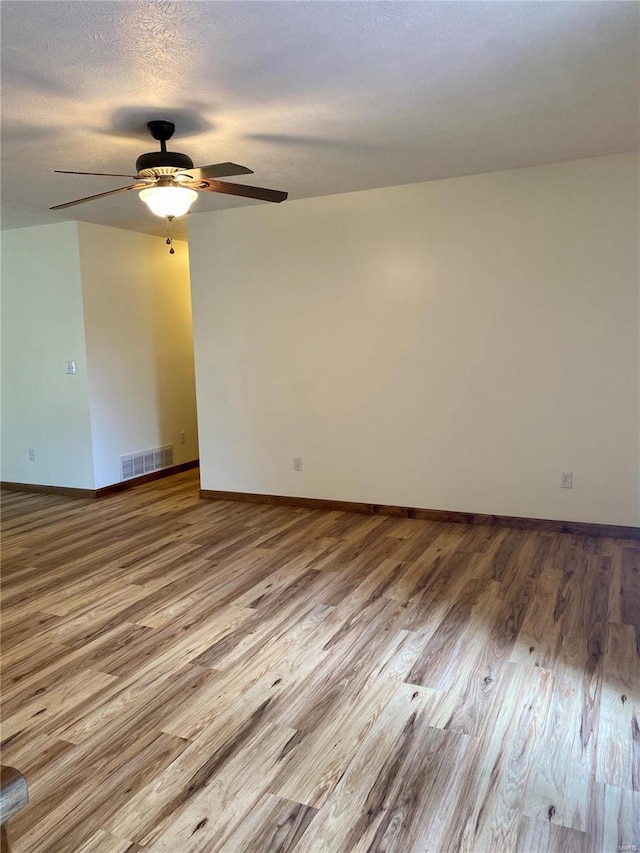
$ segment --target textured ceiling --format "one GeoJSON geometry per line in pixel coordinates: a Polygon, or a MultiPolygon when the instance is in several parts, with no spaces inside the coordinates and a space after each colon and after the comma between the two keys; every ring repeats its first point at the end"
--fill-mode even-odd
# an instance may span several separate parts
{"type": "MultiPolygon", "coordinates": [[[[256,174],[241,182],[288,190],[292,199],[627,151],[639,149],[639,71],[640,5],[634,2],[282,2],[79,2],[1,2],[2,30],[2,227],[13,227],[77,219],[162,234],[165,223],[151,215],[132,192],[49,213],[49,206],[127,183],[116,178],[53,175],[53,169],[130,172],[138,154],[157,148],[143,127],[150,118],[174,119],[178,130],[169,148],[189,154],[197,165],[229,160],[250,166],[256,174]]],[[[256,203],[212,194],[201,194],[193,212],[256,203]]]]}

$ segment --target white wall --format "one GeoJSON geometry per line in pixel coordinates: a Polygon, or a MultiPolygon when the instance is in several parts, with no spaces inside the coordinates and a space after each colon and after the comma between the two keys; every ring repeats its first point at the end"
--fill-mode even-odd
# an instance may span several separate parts
{"type": "Polygon", "coordinates": [[[637,155],[621,155],[412,185],[193,215],[189,225],[202,488],[318,497],[464,511],[632,525],[639,523],[639,212],[637,155]],[[574,489],[559,489],[561,469],[574,471],[574,489]],[[292,456],[303,456],[303,473],[292,471],[292,456]]]}
{"type": "Polygon", "coordinates": [[[91,432],[77,229],[77,223],[61,224],[4,231],[2,237],[2,448],[1,479],[5,481],[94,489],[91,432]],[[65,374],[65,360],[76,360],[77,375],[65,374]],[[36,449],[36,462],[29,461],[28,448],[36,449]]]}
{"type": "Polygon", "coordinates": [[[121,455],[173,442],[176,464],[196,459],[198,455],[188,257],[186,243],[175,242],[176,254],[170,255],[163,239],[139,233],[79,222],[84,312],[89,370],[89,386],[96,489],[120,480],[119,459],[121,455]],[[181,431],[185,432],[185,444],[181,443],[181,431]]]}

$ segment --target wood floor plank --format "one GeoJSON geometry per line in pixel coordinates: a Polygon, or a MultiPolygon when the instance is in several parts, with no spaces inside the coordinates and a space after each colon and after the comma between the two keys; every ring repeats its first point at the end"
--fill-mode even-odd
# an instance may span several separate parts
{"type": "Polygon", "coordinates": [[[132,853],[143,849],[135,845],[131,845],[129,841],[118,838],[99,829],[95,834],[90,837],[79,849],[78,853],[132,853]]]}
{"type": "Polygon", "coordinates": [[[588,830],[583,849],[589,853],[606,853],[610,851],[634,853],[634,848],[640,848],[640,793],[596,782],[593,788],[588,830]]]}
{"type": "Polygon", "coordinates": [[[83,648],[72,650],[62,647],[52,646],[57,653],[53,658],[49,655],[43,661],[36,655],[30,656],[31,667],[26,671],[24,666],[18,670],[15,668],[3,677],[3,697],[2,702],[3,714],[9,716],[30,701],[54,688],[63,680],[85,669],[98,669],[102,664],[105,657],[132,642],[146,629],[126,623],[122,623],[83,648]]]}
{"type": "Polygon", "coordinates": [[[289,507],[199,500],[197,471],[189,471],[96,501],[12,492],[3,497],[2,678],[3,760],[26,774],[32,800],[10,823],[14,853],[132,853],[143,851],[393,853],[609,853],[640,844],[640,546],[634,541],[289,507]]]}
{"type": "Polygon", "coordinates": [[[402,559],[407,565],[407,569],[393,584],[387,593],[387,597],[401,601],[409,601],[420,594],[425,587],[433,584],[433,579],[438,576],[440,568],[447,560],[460,546],[460,536],[442,533],[433,542],[426,547],[421,547],[418,555],[408,553],[406,547],[401,553],[402,559]]]}
{"type": "Polygon", "coordinates": [[[495,695],[492,712],[479,739],[475,758],[467,767],[462,792],[451,813],[447,835],[442,848],[447,851],[504,850],[516,850],[527,785],[531,773],[541,759],[539,733],[543,729],[548,712],[551,687],[551,674],[548,670],[532,669],[509,665],[500,693],[495,695]]]}
{"type": "Polygon", "coordinates": [[[534,666],[551,668],[555,663],[562,640],[560,623],[556,620],[555,604],[559,590],[562,575],[557,569],[545,567],[540,574],[535,587],[531,606],[525,617],[510,657],[511,662],[534,666]]]}
{"type": "MultiPolygon", "coordinates": [[[[353,850],[364,836],[376,831],[384,819],[385,790],[384,781],[392,785],[396,778],[395,764],[401,764],[416,744],[414,733],[418,727],[418,720],[437,700],[438,694],[430,689],[404,684],[398,687],[393,696],[362,743],[324,808],[317,814],[303,837],[302,848],[310,853],[332,849],[344,851],[353,850]]],[[[458,739],[458,735],[449,736],[458,739]]]]}
{"type": "Polygon", "coordinates": [[[70,743],[78,744],[88,742],[99,732],[104,737],[111,736],[122,739],[127,728],[132,725],[140,735],[147,730],[162,730],[169,716],[187,702],[192,703],[192,697],[208,683],[216,679],[216,673],[204,668],[188,664],[180,669],[161,679],[148,682],[136,682],[132,685],[125,682],[117,693],[96,706],[89,704],[76,711],[70,721],[65,720],[50,728],[52,735],[70,743]]]}
{"type": "Polygon", "coordinates": [[[69,677],[48,691],[31,699],[2,721],[2,738],[7,738],[19,732],[29,730],[58,719],[66,709],[75,707],[88,698],[100,693],[106,688],[111,687],[116,678],[104,673],[85,669],[69,677]]]}
{"type": "Polygon", "coordinates": [[[553,672],[553,685],[544,727],[540,734],[540,748],[538,760],[528,781],[524,813],[533,818],[554,822],[583,832],[587,830],[588,823],[590,788],[594,781],[596,760],[597,711],[601,681],[590,668],[587,641],[582,638],[565,638],[557,666],[553,672]]]}
{"type": "Polygon", "coordinates": [[[451,681],[445,697],[438,707],[437,712],[431,719],[431,725],[480,737],[485,729],[497,696],[502,696],[513,669],[505,665],[511,651],[528,606],[530,595],[530,586],[525,582],[519,595],[513,600],[505,601],[489,596],[484,606],[474,611],[468,630],[462,633],[464,653],[456,657],[455,675],[451,681]],[[484,630],[484,622],[491,624],[491,629],[484,630]]]}
{"type": "Polygon", "coordinates": [[[256,731],[217,773],[217,778],[211,780],[203,778],[202,783],[194,788],[188,800],[167,824],[158,826],[153,833],[142,840],[152,853],[173,853],[177,850],[193,853],[211,850],[221,836],[228,834],[241,824],[246,813],[250,813],[257,804],[278,764],[282,754],[295,732],[289,728],[267,723],[256,731]]]}
{"type": "Polygon", "coordinates": [[[135,753],[131,760],[104,778],[91,777],[86,783],[95,785],[96,791],[90,799],[82,787],[66,798],[44,818],[27,830],[26,823],[29,819],[29,808],[16,818],[26,830],[20,839],[23,847],[37,853],[54,849],[60,853],[71,853],[79,848],[117,809],[148,777],[156,775],[183,751],[186,745],[183,740],[161,733],[139,739],[135,753]]]}
{"type": "Polygon", "coordinates": [[[585,833],[552,823],[548,821],[543,821],[523,816],[521,820],[519,833],[516,840],[514,849],[526,853],[584,853],[587,837],[585,833]]]}
{"type": "Polygon", "coordinates": [[[622,546],[620,599],[620,608],[623,623],[633,625],[636,631],[636,649],[640,655],[640,549],[622,546]]]}
{"type": "Polygon", "coordinates": [[[492,613],[498,609],[497,592],[497,584],[490,582],[486,584],[476,579],[472,578],[445,614],[443,620],[429,640],[422,654],[407,677],[409,682],[442,690],[449,690],[457,679],[459,658],[471,651],[469,647],[479,632],[479,626],[490,623],[492,613]]]}
{"type": "Polygon", "coordinates": [[[596,761],[596,780],[600,782],[640,792],[640,672],[635,651],[635,630],[633,626],[610,623],[607,629],[607,644],[603,664],[599,711],[599,730],[596,761]]]}
{"type": "Polygon", "coordinates": [[[354,755],[357,746],[366,736],[392,697],[398,685],[392,679],[374,678],[371,684],[357,691],[351,702],[345,703],[327,724],[306,735],[301,742],[301,747],[283,766],[271,789],[278,796],[317,808],[323,804],[344,773],[354,755]]]}
{"type": "Polygon", "coordinates": [[[447,805],[442,796],[444,790],[452,803],[459,796],[463,781],[455,768],[471,758],[476,744],[466,736],[425,726],[425,718],[417,717],[415,724],[406,726],[401,737],[389,755],[374,785],[369,792],[359,819],[353,824],[345,843],[345,849],[354,851],[385,850],[397,853],[407,850],[440,851],[443,847],[445,831],[443,817],[447,810],[447,805]]]}
{"type": "Polygon", "coordinates": [[[316,809],[277,797],[266,793],[255,804],[244,820],[228,835],[217,840],[210,849],[222,853],[266,853],[287,853],[296,849],[301,850],[299,843],[303,834],[316,814],[316,809]]]}

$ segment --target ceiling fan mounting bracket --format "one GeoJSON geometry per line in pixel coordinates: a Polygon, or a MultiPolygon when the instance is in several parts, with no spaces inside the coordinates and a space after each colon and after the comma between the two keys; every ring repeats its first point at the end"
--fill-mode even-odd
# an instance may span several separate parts
{"type": "Polygon", "coordinates": [[[161,152],[153,152],[141,155],[136,162],[136,168],[139,174],[145,177],[150,177],[170,174],[183,170],[193,169],[193,161],[185,154],[167,151],[166,142],[173,136],[175,129],[175,123],[164,120],[153,120],[146,123],[152,137],[160,142],[161,152]]]}
{"type": "Polygon", "coordinates": [[[152,120],[146,123],[152,137],[156,140],[161,142],[165,142],[171,138],[175,131],[175,124],[172,122],[164,120],[152,120]]]}

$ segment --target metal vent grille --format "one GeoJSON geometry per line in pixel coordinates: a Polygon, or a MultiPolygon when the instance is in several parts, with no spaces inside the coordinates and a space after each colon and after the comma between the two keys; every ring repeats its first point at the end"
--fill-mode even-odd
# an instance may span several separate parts
{"type": "Polygon", "coordinates": [[[131,454],[124,455],[120,457],[120,466],[121,480],[126,480],[169,467],[174,464],[174,452],[173,445],[169,444],[164,446],[136,452],[131,454]]]}

